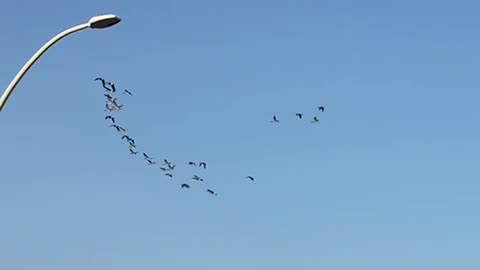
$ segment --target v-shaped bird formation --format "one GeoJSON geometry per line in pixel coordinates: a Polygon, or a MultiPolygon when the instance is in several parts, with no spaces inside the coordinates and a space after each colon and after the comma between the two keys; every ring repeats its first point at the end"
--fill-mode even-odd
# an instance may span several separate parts
{"type": "MultiPolygon", "coordinates": [[[[110,115],[124,109],[124,105],[118,103],[119,101],[116,95],[117,91],[114,83],[107,81],[99,76],[95,81],[100,81],[105,92],[104,95],[106,97],[105,108],[106,115],[105,120],[109,122],[111,127],[120,135],[121,140],[127,142],[130,155],[136,156],[140,153],[148,166],[158,166],[163,175],[174,180],[174,172],[177,165],[165,158],[164,157],[163,162],[160,166],[158,161],[152,156],[143,151],[138,151],[136,142],[131,135],[127,134],[127,129],[119,124],[116,118],[110,115]]],[[[191,179],[184,179],[184,183],[180,183],[179,187],[183,189],[190,189],[192,185],[185,183],[187,181],[204,182],[204,178],[194,173],[191,179]]],[[[193,167],[202,168],[203,170],[207,169],[207,163],[204,161],[190,161],[184,165],[193,167]]],[[[217,196],[217,192],[210,188],[206,188],[204,191],[211,195],[217,196]]],[[[125,88],[121,93],[127,96],[133,97],[133,93],[125,88]]],[[[254,181],[253,176],[248,176],[245,178],[254,181]]]]}

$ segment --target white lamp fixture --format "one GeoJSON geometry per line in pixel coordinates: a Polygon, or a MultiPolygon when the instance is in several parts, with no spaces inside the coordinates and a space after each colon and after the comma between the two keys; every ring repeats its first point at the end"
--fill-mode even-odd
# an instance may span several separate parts
{"type": "Polygon", "coordinates": [[[26,73],[30,68],[41,56],[44,53],[53,45],[60,40],[70,34],[89,28],[96,29],[100,29],[107,28],[116,24],[120,22],[121,18],[115,15],[111,14],[106,14],[104,15],[94,16],[86,23],[81,24],[70,28],[60,33],[54,37],[42,46],[28,61],[17,74],[5,91],[0,99],[0,112],[2,110],[9,97],[19,82],[26,73]]]}

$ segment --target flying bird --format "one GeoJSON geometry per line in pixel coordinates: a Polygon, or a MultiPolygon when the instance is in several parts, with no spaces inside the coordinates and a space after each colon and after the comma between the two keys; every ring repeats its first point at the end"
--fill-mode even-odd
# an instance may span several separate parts
{"type": "Polygon", "coordinates": [[[200,162],[199,165],[199,167],[202,167],[202,165],[205,170],[206,168],[206,163],[204,162],[200,162]]]}
{"type": "Polygon", "coordinates": [[[150,160],[152,159],[147,159],[147,161],[149,164],[147,165],[153,165],[157,163],[157,162],[150,160]]]}
{"type": "Polygon", "coordinates": [[[206,191],[211,194],[216,196],[218,194],[216,193],[212,190],[211,189],[207,189],[206,191]]]}
{"type": "Polygon", "coordinates": [[[109,82],[107,82],[102,78],[99,77],[95,79],[95,81],[100,80],[102,83],[102,85],[107,91],[111,92],[115,92],[113,91],[105,85],[109,84],[107,85],[113,85],[109,82]]]}
{"type": "Polygon", "coordinates": [[[118,132],[124,133],[126,130],[126,129],[115,124],[111,125],[110,126],[110,127],[114,127],[116,128],[118,132]]]}
{"type": "Polygon", "coordinates": [[[171,178],[174,176],[170,173],[165,173],[165,175],[170,177],[171,178]]]}
{"type": "Polygon", "coordinates": [[[128,135],[123,135],[121,138],[122,140],[126,138],[128,142],[129,141],[132,139],[128,136],[128,135]]]}
{"type": "Polygon", "coordinates": [[[318,123],[319,123],[319,119],[315,116],[313,120],[310,122],[315,124],[318,123]]]}
{"type": "Polygon", "coordinates": [[[174,170],[176,165],[168,164],[167,166],[169,170],[174,170]]]}
{"type": "Polygon", "coordinates": [[[113,108],[109,107],[108,103],[106,103],[105,106],[106,107],[105,111],[107,112],[111,112],[115,111],[115,108],[113,108]]]}
{"type": "Polygon", "coordinates": [[[115,98],[111,100],[108,100],[108,102],[112,104],[115,108],[116,109],[120,110],[121,108],[122,110],[123,105],[119,105],[116,101],[117,99],[115,98]]]}
{"type": "Polygon", "coordinates": [[[129,91],[126,89],[124,89],[123,93],[127,95],[133,96],[133,94],[129,91]]]}
{"type": "Polygon", "coordinates": [[[113,97],[108,94],[105,94],[105,95],[107,98],[107,102],[112,103],[110,104],[114,104],[116,102],[117,98],[113,97]]]}
{"type": "Polygon", "coordinates": [[[191,165],[196,166],[196,163],[194,162],[189,162],[188,165],[191,165]]]}
{"type": "Polygon", "coordinates": [[[130,154],[135,155],[139,153],[130,148],[129,151],[130,149],[130,154]]]}
{"type": "Polygon", "coordinates": [[[185,184],[181,184],[181,188],[183,189],[184,188],[188,188],[186,189],[190,188],[190,185],[183,183],[185,184]]]}
{"type": "Polygon", "coordinates": [[[245,177],[249,179],[252,181],[254,181],[254,177],[250,176],[245,177]]]}
{"type": "Polygon", "coordinates": [[[115,84],[114,83],[110,83],[110,85],[112,88],[111,92],[112,90],[112,92],[116,92],[115,84]]]}
{"type": "Polygon", "coordinates": [[[198,181],[203,181],[203,179],[197,175],[195,175],[191,178],[198,181]]]}
{"type": "Polygon", "coordinates": [[[112,124],[115,124],[115,118],[109,115],[105,117],[105,120],[112,119],[110,120],[114,123],[112,124]]]}
{"type": "Polygon", "coordinates": [[[151,157],[150,157],[145,153],[143,153],[144,159],[151,159],[151,157]]]}
{"type": "Polygon", "coordinates": [[[324,112],[324,106],[318,106],[318,109],[322,112],[324,112]]]}
{"type": "Polygon", "coordinates": [[[297,116],[300,118],[298,119],[302,119],[302,114],[300,113],[296,113],[296,117],[297,116]]]}
{"type": "Polygon", "coordinates": [[[279,123],[279,121],[275,115],[273,116],[273,120],[270,122],[275,123],[279,123]]]}

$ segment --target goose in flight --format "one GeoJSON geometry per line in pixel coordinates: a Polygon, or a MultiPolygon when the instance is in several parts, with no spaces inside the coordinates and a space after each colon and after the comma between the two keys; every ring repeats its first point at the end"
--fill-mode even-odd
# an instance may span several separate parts
{"type": "Polygon", "coordinates": [[[302,114],[300,113],[296,113],[296,116],[300,118],[298,119],[302,119],[302,114]]]}
{"type": "Polygon", "coordinates": [[[157,162],[150,160],[152,159],[147,159],[147,161],[149,164],[147,165],[153,165],[157,163],[157,162]]]}
{"type": "Polygon", "coordinates": [[[116,110],[117,109],[109,107],[109,105],[107,102],[105,105],[106,109],[104,110],[107,112],[112,112],[116,110]]]}
{"type": "Polygon", "coordinates": [[[189,164],[187,165],[191,165],[196,166],[196,163],[191,161],[187,163],[189,164]]]}
{"type": "Polygon", "coordinates": [[[315,116],[313,120],[310,122],[315,124],[319,123],[319,119],[315,116]]]}
{"type": "Polygon", "coordinates": [[[174,170],[176,165],[168,164],[167,166],[169,170],[174,170]]]}
{"type": "Polygon", "coordinates": [[[204,162],[200,162],[199,165],[199,167],[204,167],[202,168],[206,169],[206,163],[204,162]]]}
{"type": "Polygon", "coordinates": [[[218,194],[216,193],[212,190],[210,189],[205,190],[212,195],[216,195],[215,196],[218,194]]]}
{"type": "Polygon", "coordinates": [[[107,101],[109,102],[117,109],[122,109],[123,105],[119,105],[116,101],[117,100],[115,97],[114,99],[110,100],[107,101]]]}
{"type": "Polygon", "coordinates": [[[150,157],[145,153],[143,153],[144,159],[153,159],[150,157]]]}
{"type": "Polygon", "coordinates": [[[159,167],[160,169],[164,171],[168,171],[168,169],[163,167],[159,167]]]}
{"type": "Polygon", "coordinates": [[[198,181],[203,181],[203,180],[200,176],[196,175],[195,175],[191,178],[198,181]]]}
{"type": "Polygon", "coordinates": [[[118,132],[124,133],[126,130],[126,129],[115,124],[111,125],[110,126],[110,127],[114,127],[116,128],[118,132]]]}
{"type": "Polygon", "coordinates": [[[273,117],[273,121],[272,119],[271,123],[279,123],[279,121],[276,116],[275,114],[273,117]]]}
{"type": "Polygon", "coordinates": [[[107,101],[111,103],[112,105],[115,101],[116,103],[117,98],[110,96],[112,95],[106,94],[104,95],[107,97],[107,101]]]}
{"type": "Polygon", "coordinates": [[[185,188],[189,189],[190,187],[190,185],[183,183],[185,184],[181,184],[181,187],[182,189],[185,188]]]}
{"type": "Polygon", "coordinates": [[[254,181],[254,177],[250,176],[245,177],[249,179],[252,181],[254,181]]]}
{"type": "Polygon", "coordinates": [[[112,88],[111,92],[112,90],[112,92],[116,92],[115,84],[114,83],[110,83],[110,85],[112,88]]]}
{"type": "Polygon", "coordinates": [[[322,112],[324,112],[324,106],[318,106],[318,109],[322,112]]]}
{"type": "Polygon", "coordinates": [[[124,89],[123,94],[129,95],[132,96],[134,95],[129,91],[126,89],[124,89]]]}
{"type": "Polygon", "coordinates": [[[137,153],[139,152],[135,151],[131,148],[128,150],[130,150],[130,154],[135,155],[139,154],[137,153]]]}
{"type": "Polygon", "coordinates": [[[128,136],[128,135],[123,135],[121,138],[122,140],[126,138],[128,142],[129,141],[132,139],[128,136]]]}
{"type": "Polygon", "coordinates": [[[102,78],[99,77],[95,79],[95,81],[100,80],[102,84],[103,88],[105,88],[107,91],[112,92],[112,89],[109,88],[105,85],[109,84],[107,85],[113,85],[109,82],[107,82],[102,78]]]}
{"type": "Polygon", "coordinates": [[[106,120],[110,119],[114,125],[115,123],[115,118],[109,115],[105,117],[105,121],[106,120]]]}
{"type": "Polygon", "coordinates": [[[165,175],[171,178],[174,176],[170,173],[165,173],[165,175]]]}

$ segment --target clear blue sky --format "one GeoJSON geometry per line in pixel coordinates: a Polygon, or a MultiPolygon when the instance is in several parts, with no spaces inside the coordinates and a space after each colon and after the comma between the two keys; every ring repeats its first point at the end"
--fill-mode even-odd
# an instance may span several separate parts
{"type": "Polygon", "coordinates": [[[7,1],[0,10],[0,32],[2,36],[0,80],[3,90],[28,58],[50,37],[99,13],[117,13],[124,21],[109,30],[87,30],[67,37],[46,53],[23,79],[0,115],[0,269],[21,270],[233,269],[432,270],[479,269],[478,244],[480,240],[479,194],[480,108],[478,1],[253,1],[188,0],[170,1],[29,1],[7,1]],[[164,178],[161,171],[128,154],[128,149],[104,118],[104,99],[97,75],[115,83],[118,89],[128,88],[134,97],[119,96],[126,109],[115,116],[136,141],[139,149],[159,159],[167,158],[177,163],[175,180],[164,178]],[[190,160],[208,162],[203,186],[193,182],[191,190],[183,190],[178,186],[195,171],[184,164],[190,160]],[[309,124],[319,104],[326,106],[319,125],[309,124]],[[282,123],[274,126],[269,122],[275,113],[282,123]],[[211,187],[220,195],[208,196],[205,189],[211,187]],[[304,122],[295,118],[296,111],[305,113],[304,122]],[[246,174],[256,176],[254,184],[245,179],[246,174]]]}

